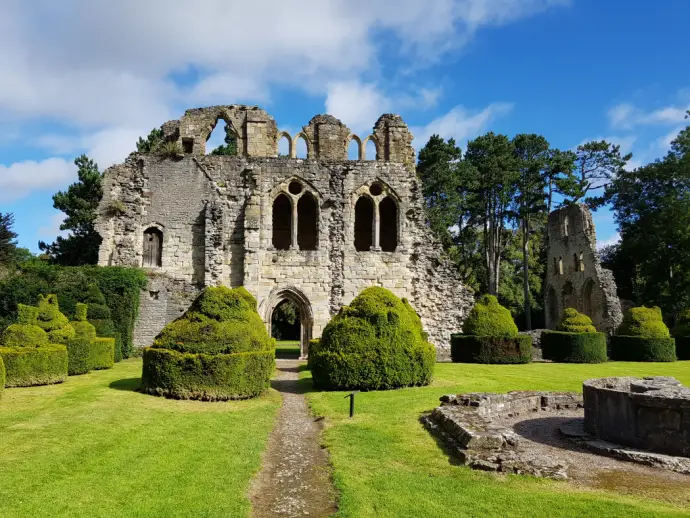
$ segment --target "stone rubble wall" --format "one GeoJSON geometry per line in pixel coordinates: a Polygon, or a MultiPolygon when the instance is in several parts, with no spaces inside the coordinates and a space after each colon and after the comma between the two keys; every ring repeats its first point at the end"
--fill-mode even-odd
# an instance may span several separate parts
{"type": "Polygon", "coordinates": [[[153,226],[163,232],[162,267],[149,269],[150,287],[142,293],[140,316],[135,333],[135,346],[147,346],[166,323],[182,314],[203,286],[223,284],[233,287],[243,285],[258,298],[259,310],[267,325],[275,305],[286,297],[296,302],[311,327],[309,337],[318,337],[328,320],[365,288],[378,284],[409,300],[418,312],[440,359],[449,358],[450,334],[461,329],[462,321],[473,303],[473,293],[462,285],[458,274],[441,254],[441,247],[426,225],[420,186],[415,173],[411,134],[399,115],[384,115],[377,121],[371,138],[376,141],[378,160],[347,160],[347,144],[354,137],[348,128],[332,116],[316,116],[299,134],[307,140],[312,159],[277,157],[278,139],[284,135],[265,111],[244,106],[227,106],[188,110],[180,120],[162,125],[166,140],[177,140],[186,152],[176,158],[152,154],[132,154],[125,163],[106,170],[103,195],[97,229],[103,238],[99,256],[100,265],[142,266],[144,231],[153,226]],[[272,244],[273,200],[283,192],[296,204],[297,198],[288,192],[290,182],[296,180],[318,201],[317,250],[275,250],[272,244]],[[372,199],[392,198],[396,202],[398,247],[394,252],[354,250],[354,206],[360,195],[368,195],[373,182],[382,186],[384,193],[372,199]],[[228,122],[237,133],[239,154],[235,157],[206,155],[205,141],[220,118],[228,122]]]}
{"type": "Polygon", "coordinates": [[[547,329],[555,329],[562,317],[564,309],[572,307],[589,316],[598,330],[612,334],[622,321],[622,312],[612,272],[601,267],[599,255],[596,246],[596,232],[590,211],[584,204],[572,204],[552,212],[548,218],[548,247],[546,276],[544,286],[546,325],[547,329]]]}

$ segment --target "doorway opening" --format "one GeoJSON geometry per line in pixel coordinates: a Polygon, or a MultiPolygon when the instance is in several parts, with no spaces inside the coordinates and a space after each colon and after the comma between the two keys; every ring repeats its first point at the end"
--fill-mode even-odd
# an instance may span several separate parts
{"type": "Polygon", "coordinates": [[[310,303],[303,293],[295,288],[284,288],[275,290],[262,305],[265,309],[261,311],[265,318],[271,336],[277,340],[276,358],[281,359],[306,359],[308,355],[309,343],[312,337],[313,315],[310,303]]]}

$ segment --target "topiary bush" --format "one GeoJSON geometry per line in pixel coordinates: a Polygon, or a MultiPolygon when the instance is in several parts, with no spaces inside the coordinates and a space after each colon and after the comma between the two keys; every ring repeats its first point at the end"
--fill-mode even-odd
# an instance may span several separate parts
{"type": "Polygon", "coordinates": [[[88,373],[92,368],[92,360],[94,343],[96,338],[96,330],[94,326],[87,321],[87,305],[82,303],[77,303],[75,311],[75,320],[70,323],[75,331],[75,336],[69,339],[67,344],[68,356],[68,371],[69,375],[78,375],[88,373]]]}
{"type": "Polygon", "coordinates": [[[114,361],[118,362],[122,360],[122,341],[121,334],[117,331],[111,316],[111,312],[106,303],[105,297],[96,283],[92,283],[88,285],[87,293],[84,301],[88,306],[88,321],[96,328],[97,336],[114,338],[115,342],[114,353],[114,361]]]}
{"type": "Polygon", "coordinates": [[[144,349],[143,358],[142,389],[151,394],[184,399],[219,400],[251,398],[261,394],[267,389],[275,363],[275,341],[268,334],[265,326],[256,310],[256,299],[243,288],[231,289],[222,286],[206,288],[183,316],[167,325],[156,338],[152,346],[144,349]]]}
{"type": "Polygon", "coordinates": [[[115,350],[115,338],[105,337],[96,337],[93,342],[90,350],[89,363],[90,368],[94,370],[100,370],[112,368],[114,364],[115,350]]]}
{"type": "Polygon", "coordinates": [[[2,359],[2,356],[0,354],[0,399],[1,397],[5,387],[6,373],[4,363],[2,359]]]}
{"type": "Polygon", "coordinates": [[[463,333],[467,335],[482,336],[505,337],[518,337],[518,329],[509,310],[500,305],[496,297],[492,295],[483,295],[476,303],[463,323],[463,333]]]}
{"type": "Polygon", "coordinates": [[[57,296],[53,294],[45,296],[39,294],[38,305],[37,325],[42,329],[48,333],[48,338],[51,343],[62,344],[66,345],[68,341],[76,336],[75,330],[70,324],[66,316],[60,312],[57,296]]]}
{"type": "Polygon", "coordinates": [[[675,340],[670,337],[670,333],[663,321],[660,307],[647,308],[643,307],[630,308],[626,313],[616,335],[610,337],[610,353],[611,359],[619,361],[643,361],[668,362],[676,360],[676,349],[675,340]]]}
{"type": "Polygon", "coordinates": [[[541,341],[543,358],[557,362],[574,363],[599,363],[608,361],[606,334],[597,332],[588,315],[581,314],[572,308],[566,308],[562,319],[555,331],[543,331],[541,341]]]}
{"type": "Polygon", "coordinates": [[[530,363],[532,355],[532,338],[528,335],[519,335],[517,327],[513,320],[509,310],[500,305],[494,295],[483,295],[476,303],[463,323],[463,334],[455,334],[451,336],[451,357],[453,362],[474,363],[508,364],[530,363]]]}
{"type": "Polygon", "coordinates": [[[63,382],[67,374],[67,351],[64,345],[50,344],[48,333],[39,327],[37,319],[39,312],[38,308],[23,305],[19,305],[18,310],[19,323],[10,325],[0,336],[0,355],[5,368],[5,385],[9,387],[28,386],[49,384],[63,382]]]}
{"type": "Polygon", "coordinates": [[[344,307],[326,326],[319,341],[310,341],[309,360],[314,385],[318,388],[333,390],[378,390],[412,386],[428,385],[432,378],[436,356],[434,346],[428,342],[419,317],[407,300],[396,297],[392,292],[380,287],[371,287],[362,291],[349,305],[344,307]]]}

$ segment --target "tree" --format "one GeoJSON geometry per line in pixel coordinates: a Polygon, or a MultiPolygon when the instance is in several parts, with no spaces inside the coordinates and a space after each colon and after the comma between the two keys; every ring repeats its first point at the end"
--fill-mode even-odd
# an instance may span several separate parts
{"type": "Polygon", "coordinates": [[[39,241],[39,248],[48,254],[53,262],[61,265],[72,266],[87,264],[96,264],[98,259],[98,251],[101,241],[101,237],[96,231],[94,226],[97,215],[97,209],[103,195],[102,182],[103,175],[99,172],[97,164],[85,155],[81,155],[74,162],[78,169],[78,181],[68,187],[65,192],[60,191],[53,196],[53,206],[66,214],[66,218],[60,226],[60,230],[71,232],[67,237],[58,236],[55,242],[50,244],[39,241]]]}
{"type": "Polygon", "coordinates": [[[549,157],[549,143],[543,136],[532,134],[520,134],[515,136],[512,142],[518,171],[516,196],[513,201],[513,215],[519,224],[522,244],[523,295],[524,301],[525,328],[531,331],[531,313],[529,277],[529,257],[533,218],[544,217],[547,207],[545,196],[545,190],[547,183],[545,172],[549,157]]]}
{"type": "Polygon", "coordinates": [[[511,205],[517,189],[518,173],[513,144],[506,136],[490,132],[469,142],[463,166],[460,170],[461,180],[467,187],[467,196],[465,204],[469,225],[477,224],[482,228],[484,247],[484,260],[486,271],[487,290],[489,294],[497,295],[500,281],[500,270],[502,254],[510,237],[506,227],[511,217],[511,205]]]}
{"type": "Polygon", "coordinates": [[[632,153],[623,156],[620,152],[620,146],[611,144],[604,140],[599,141],[592,141],[578,146],[575,159],[576,173],[578,180],[577,190],[571,201],[576,202],[581,199],[595,210],[607,202],[604,197],[592,197],[586,198],[590,192],[603,188],[623,170],[628,162],[632,157],[632,153]]]}
{"type": "Polygon", "coordinates": [[[236,135],[230,123],[226,123],[225,128],[225,136],[224,140],[225,144],[218,147],[211,152],[212,155],[233,156],[237,156],[237,142],[236,135]]]}
{"type": "Polygon", "coordinates": [[[13,213],[0,213],[0,265],[7,265],[15,261],[17,252],[17,240],[18,234],[13,231],[14,222],[15,222],[13,213]]]}
{"type": "Polygon", "coordinates": [[[554,195],[558,194],[566,199],[571,199],[578,195],[579,185],[578,179],[575,174],[575,164],[576,156],[574,152],[555,149],[550,149],[548,158],[544,174],[546,185],[546,194],[547,214],[553,210],[554,200],[554,195]]]}
{"type": "Polygon", "coordinates": [[[164,137],[162,129],[158,128],[153,128],[145,140],[140,136],[136,145],[138,152],[143,153],[150,153],[156,150],[156,149],[163,141],[163,137],[164,137]]]}

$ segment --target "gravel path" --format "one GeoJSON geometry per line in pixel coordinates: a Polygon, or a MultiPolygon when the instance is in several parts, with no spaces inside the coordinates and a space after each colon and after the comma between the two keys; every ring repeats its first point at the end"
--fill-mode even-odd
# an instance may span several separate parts
{"type": "Polygon", "coordinates": [[[298,384],[298,369],[304,362],[289,360],[277,360],[277,377],[272,382],[272,387],[282,393],[283,403],[275,426],[270,438],[262,469],[253,483],[251,494],[254,518],[311,516],[319,518],[328,516],[336,511],[335,492],[331,481],[327,453],[320,445],[321,425],[311,415],[303,393],[298,384]]]}

